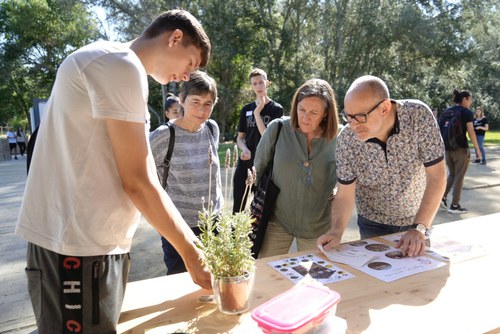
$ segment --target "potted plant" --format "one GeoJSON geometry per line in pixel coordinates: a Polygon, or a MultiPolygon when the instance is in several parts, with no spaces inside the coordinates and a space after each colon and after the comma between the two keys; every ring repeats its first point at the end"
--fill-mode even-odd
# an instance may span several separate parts
{"type": "MultiPolygon", "coordinates": [[[[248,210],[235,213],[225,209],[217,215],[213,213],[209,193],[209,200],[206,208],[203,202],[203,209],[200,213],[198,225],[201,231],[198,246],[204,253],[203,261],[210,271],[212,278],[212,286],[216,302],[220,311],[227,314],[239,314],[247,311],[250,306],[249,302],[253,288],[255,269],[255,261],[251,253],[252,242],[249,237],[254,219],[248,210]]],[[[249,171],[245,193],[249,191],[255,179],[255,173],[249,171]]],[[[229,148],[226,157],[226,196],[227,194],[227,176],[230,163],[230,153],[229,148]]],[[[235,160],[237,156],[237,148],[235,144],[235,160]]]]}

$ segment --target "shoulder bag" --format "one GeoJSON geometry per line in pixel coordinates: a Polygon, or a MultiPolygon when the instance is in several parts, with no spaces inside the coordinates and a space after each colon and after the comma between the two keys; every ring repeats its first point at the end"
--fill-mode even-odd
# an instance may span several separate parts
{"type": "Polygon", "coordinates": [[[250,205],[250,211],[255,219],[250,236],[250,238],[253,242],[252,251],[254,258],[257,258],[261,248],[266,230],[268,225],[270,216],[276,202],[280,189],[276,186],[272,180],[274,155],[276,146],[283,123],[279,122],[272,155],[270,161],[263,174],[260,178],[255,190],[253,199],[250,205]]]}

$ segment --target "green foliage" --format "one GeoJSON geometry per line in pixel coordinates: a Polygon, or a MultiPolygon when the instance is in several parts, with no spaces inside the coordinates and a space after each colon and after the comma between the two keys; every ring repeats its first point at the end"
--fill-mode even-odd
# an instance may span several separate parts
{"type": "MultiPolygon", "coordinates": [[[[199,213],[198,226],[201,232],[199,236],[200,242],[196,245],[204,252],[203,262],[215,277],[232,277],[244,275],[247,272],[254,271],[254,259],[251,251],[252,243],[250,236],[254,219],[248,210],[246,210],[236,213],[223,209],[218,214],[214,213],[209,192],[208,209],[203,203],[203,210],[199,213]]],[[[238,155],[238,150],[234,149],[232,159],[230,152],[224,152],[224,159],[220,165],[226,167],[225,198],[227,195],[228,191],[227,176],[228,168],[233,160],[233,174],[231,180],[234,176],[234,169],[238,155]]],[[[256,175],[253,173],[247,177],[245,194],[251,189],[252,185],[255,181],[256,175]]],[[[210,170],[213,165],[209,162],[210,170]]]]}
{"type": "MultiPolygon", "coordinates": [[[[449,105],[453,88],[468,89],[474,94],[474,106],[482,105],[488,118],[494,121],[500,118],[500,16],[498,12],[498,0],[437,1],[411,0],[235,0],[216,1],[208,0],[192,1],[188,0],[79,0],[7,0],[0,3],[1,52],[0,57],[0,97],[3,103],[0,107],[0,121],[26,110],[33,97],[47,97],[57,66],[67,53],[95,36],[96,25],[88,11],[93,6],[99,6],[106,11],[108,24],[113,24],[119,40],[132,40],[162,11],[178,7],[188,10],[200,19],[212,42],[213,52],[207,71],[215,78],[219,88],[219,101],[212,116],[219,124],[222,136],[229,140],[234,136],[241,106],[253,99],[248,80],[248,73],[252,67],[261,67],[267,71],[271,81],[270,96],[289,110],[292,96],[297,87],[310,77],[319,77],[329,81],[336,92],[340,110],[349,85],[358,75],[369,74],[380,76],[388,83],[393,99],[416,98],[441,111],[449,105]]],[[[150,109],[162,114],[162,94],[159,84],[150,83],[150,109]]],[[[152,114],[153,129],[157,122],[152,114]]]]}
{"type": "Polygon", "coordinates": [[[464,14],[467,20],[476,24],[470,24],[469,37],[471,41],[471,47],[472,59],[468,62],[464,63],[462,69],[465,85],[473,93],[474,103],[477,106],[481,106],[489,120],[500,120],[500,104],[499,100],[500,86],[500,19],[498,1],[484,0],[486,1],[473,1],[464,14]],[[496,4],[496,10],[489,9],[496,4]]]}
{"type": "Polygon", "coordinates": [[[199,236],[200,241],[197,245],[203,251],[204,255],[203,261],[213,275],[217,277],[231,277],[243,275],[246,272],[254,271],[254,259],[251,252],[252,241],[248,238],[252,228],[252,223],[254,220],[248,211],[244,211],[234,214],[231,212],[224,211],[217,217],[209,210],[203,210],[199,216],[199,226],[201,233],[199,236]]]}
{"type": "Polygon", "coordinates": [[[47,98],[52,87],[58,66],[67,55],[76,49],[96,39],[100,36],[91,13],[77,0],[4,0],[0,4],[0,95],[2,102],[0,109],[0,116],[5,122],[16,115],[21,115],[29,119],[27,114],[34,97],[47,98]]]}
{"type": "MultiPolygon", "coordinates": [[[[485,146],[500,145],[500,132],[499,130],[490,130],[486,132],[485,139],[485,146]]],[[[491,129],[491,125],[490,124],[490,129],[491,129]]]]}
{"type": "Polygon", "coordinates": [[[202,23],[211,39],[213,55],[207,70],[217,81],[220,99],[214,110],[213,116],[218,122],[221,134],[225,137],[234,133],[237,120],[234,116],[238,115],[240,107],[239,103],[243,98],[244,88],[249,86],[248,75],[252,66],[251,49],[257,42],[256,37],[250,33],[252,24],[246,4],[241,1],[202,1],[198,4],[203,7],[202,23]]]}
{"type": "Polygon", "coordinates": [[[231,141],[229,142],[224,142],[219,144],[218,153],[220,164],[221,167],[225,165],[226,153],[227,149],[233,150],[235,143],[231,141]]]}

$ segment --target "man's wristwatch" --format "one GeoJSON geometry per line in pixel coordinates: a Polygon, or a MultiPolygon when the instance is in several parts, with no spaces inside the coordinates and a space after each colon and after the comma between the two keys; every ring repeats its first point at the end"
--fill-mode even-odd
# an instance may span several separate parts
{"type": "Polygon", "coordinates": [[[423,224],[413,224],[412,227],[417,231],[422,234],[426,236],[430,236],[431,233],[429,229],[423,224]]]}

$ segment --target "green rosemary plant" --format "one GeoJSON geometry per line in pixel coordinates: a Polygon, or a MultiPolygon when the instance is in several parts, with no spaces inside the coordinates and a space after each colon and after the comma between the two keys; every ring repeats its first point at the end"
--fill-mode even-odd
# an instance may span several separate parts
{"type": "MultiPolygon", "coordinates": [[[[255,261],[251,252],[252,243],[249,237],[254,219],[248,210],[235,213],[223,208],[220,213],[213,213],[213,204],[209,201],[206,206],[202,198],[202,210],[199,214],[199,218],[198,225],[201,232],[199,236],[200,242],[196,245],[204,252],[203,262],[208,268],[214,277],[231,277],[244,275],[245,273],[254,271],[254,265],[255,261]]],[[[245,192],[249,190],[255,180],[255,173],[249,172],[247,179],[245,192]]],[[[226,154],[226,178],[230,163],[230,154],[226,154]]],[[[209,159],[209,171],[211,176],[211,159],[209,159]]],[[[235,145],[235,152],[234,157],[237,157],[237,149],[235,145]]],[[[233,174],[236,162],[233,162],[233,174]]],[[[227,188],[224,193],[227,194],[227,188]]]]}

